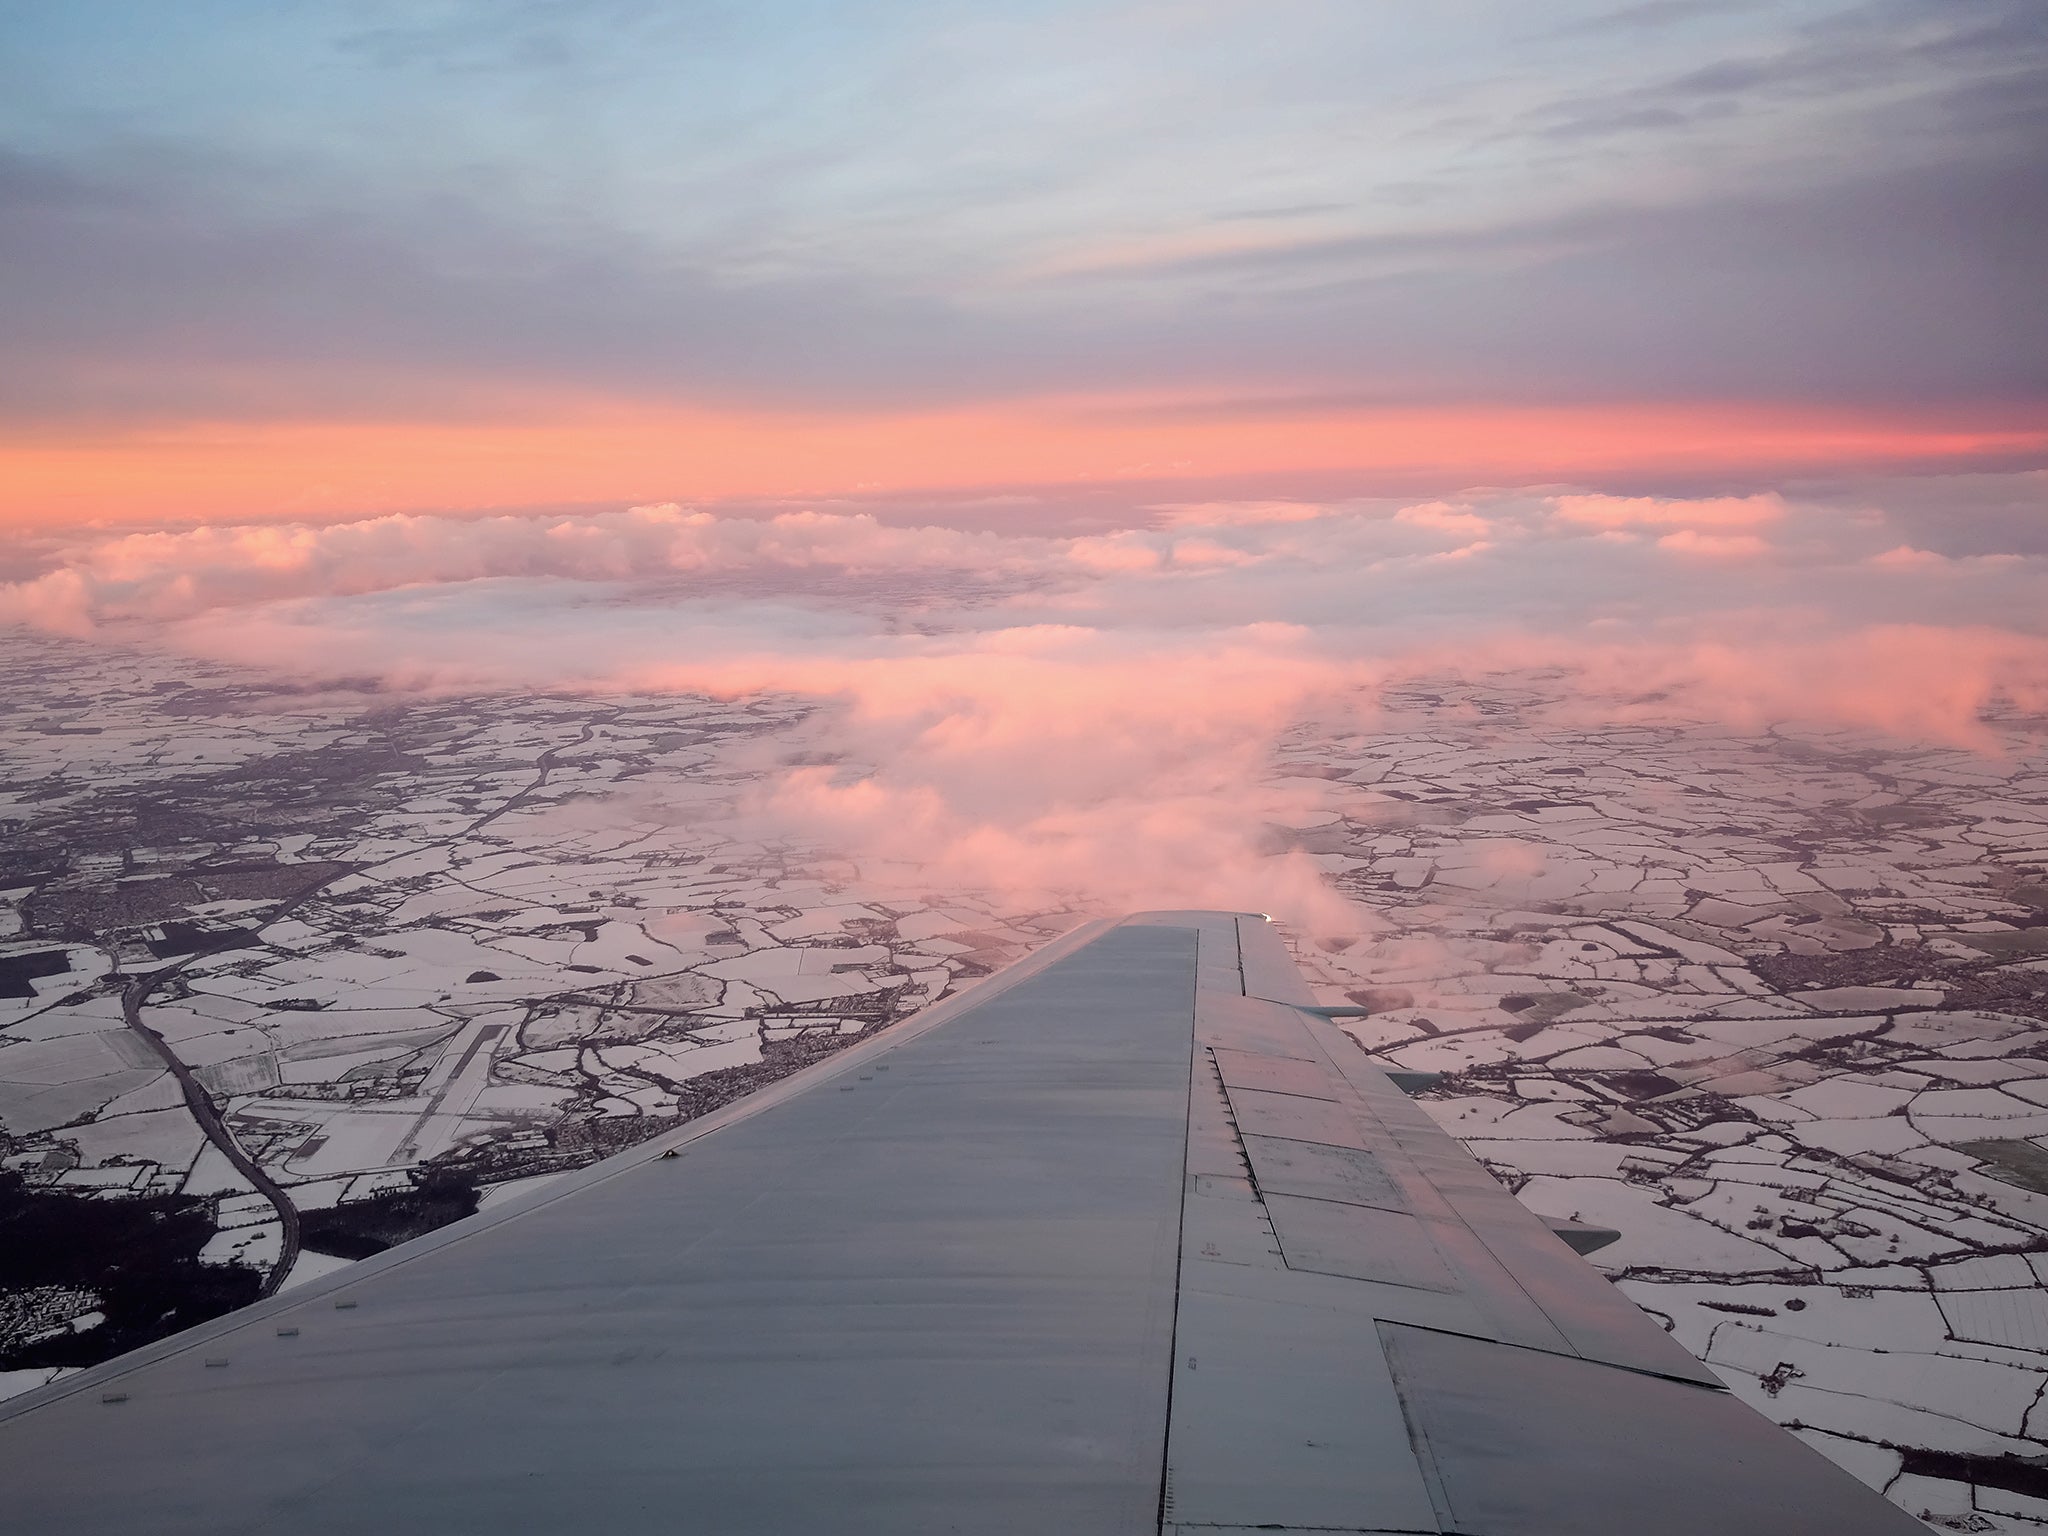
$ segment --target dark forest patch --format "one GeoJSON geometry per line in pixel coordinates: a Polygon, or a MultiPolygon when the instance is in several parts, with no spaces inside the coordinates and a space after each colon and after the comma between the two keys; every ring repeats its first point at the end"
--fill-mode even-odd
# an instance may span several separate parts
{"type": "Polygon", "coordinates": [[[2048,1498],[2048,1458],[1982,1455],[1903,1447],[1901,1471],[1905,1474],[1998,1488],[2033,1498],[2048,1498]]]}
{"type": "Polygon", "coordinates": [[[264,1279],[258,1271],[243,1266],[199,1263],[198,1255],[216,1231],[207,1202],[189,1197],[98,1198],[29,1185],[18,1173],[0,1172],[0,1292],[15,1293],[48,1286],[96,1294],[106,1321],[82,1332],[64,1332],[31,1342],[22,1338],[0,1338],[0,1369],[92,1365],[255,1301],[264,1279]]]}
{"type": "Polygon", "coordinates": [[[70,968],[69,951],[58,949],[0,957],[0,997],[27,998],[35,995],[31,982],[39,978],[68,972],[70,968]]]}
{"type": "Polygon", "coordinates": [[[255,930],[236,926],[176,920],[162,923],[162,938],[147,941],[147,949],[159,959],[185,955],[206,954],[253,946],[259,942],[255,930]]]}
{"type": "Polygon", "coordinates": [[[1680,1084],[1663,1074],[1649,1070],[1627,1070],[1603,1074],[1601,1081],[1625,1094],[1632,1100],[1637,1101],[1656,1098],[1679,1091],[1680,1084]]]}
{"type": "Polygon", "coordinates": [[[1945,958],[1924,944],[1881,945],[1842,953],[1810,955],[1782,954],[1762,956],[1751,961],[1751,970],[1778,990],[1791,991],[1858,985],[1899,985],[1943,972],[1945,958]]]}
{"type": "Polygon", "coordinates": [[[442,1167],[417,1171],[413,1189],[396,1191],[301,1214],[301,1242],[306,1249],[340,1258],[363,1259],[475,1213],[479,1200],[476,1176],[463,1170],[442,1167]]]}
{"type": "Polygon", "coordinates": [[[1549,1023],[1592,1000],[1584,995],[1569,991],[1539,993],[1512,993],[1501,996],[1498,1002],[1499,1009],[1515,1016],[1517,1021],[1502,1031],[1508,1039],[1519,1042],[1533,1038],[1549,1023]]]}

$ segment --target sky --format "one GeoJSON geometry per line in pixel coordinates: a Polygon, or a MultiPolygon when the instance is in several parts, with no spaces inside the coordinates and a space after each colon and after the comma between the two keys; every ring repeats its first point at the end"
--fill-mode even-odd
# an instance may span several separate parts
{"type": "Polygon", "coordinates": [[[1758,488],[1790,477],[2037,467],[2047,455],[2048,14],[2033,0],[1545,0],[1098,0],[1085,4],[615,0],[0,0],[0,522],[21,528],[847,496],[877,501],[1032,491],[1335,496],[1551,482],[1640,491],[1758,488]]]}
{"type": "Polygon", "coordinates": [[[2004,753],[2048,714],[2048,11],[2035,0],[1290,0],[1045,4],[379,0],[0,0],[0,630],[234,664],[365,699],[495,690],[797,696],[816,705],[795,747],[764,761],[755,814],[787,833],[931,867],[939,881],[1127,906],[1191,901],[1344,921],[1312,867],[1270,856],[1260,827],[1302,816],[1314,792],[1275,770],[1290,740],[1374,730],[1403,689],[1508,689],[1518,730],[1815,730],[2004,753]]]}

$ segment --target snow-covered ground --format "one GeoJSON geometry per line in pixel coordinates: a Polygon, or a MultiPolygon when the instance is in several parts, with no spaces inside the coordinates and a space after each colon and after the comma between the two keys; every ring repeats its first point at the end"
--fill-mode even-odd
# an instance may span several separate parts
{"type": "Polygon", "coordinates": [[[1358,943],[1297,946],[1328,996],[1374,1007],[1350,1032],[1385,1062],[1447,1075],[1424,1104],[1539,1212],[1617,1228],[1623,1237],[1593,1259],[1747,1400],[1914,1511],[1952,1529],[1990,1531],[2048,1519],[2048,1503],[2009,1488],[1921,1474],[1927,1450],[1975,1458],[2048,1452],[2048,1155],[2048,782],[2036,735],[2010,730],[1999,753],[1912,749],[1814,731],[1735,738],[1692,727],[1540,733],[1429,707],[1370,736],[1297,741],[1291,767],[1326,782],[1335,819],[1295,836],[1339,886],[1376,911],[1383,927],[1358,943]]]}
{"type": "MultiPolygon", "coordinates": [[[[2048,1505],[1957,1458],[2048,1455],[2048,774],[2035,736],[1993,723],[1994,751],[1899,746],[1822,730],[1754,733],[1683,724],[1559,728],[1525,680],[1396,694],[1370,728],[1300,728],[1270,770],[1307,811],[1267,830],[1274,856],[1310,859],[1360,917],[1292,935],[1326,999],[1371,1007],[1351,1033],[1387,1064],[1447,1074],[1423,1102],[1536,1209],[1621,1230],[1596,1261],[1745,1397],[1917,1513],[1965,1531],[2048,1523],[2048,1505]]],[[[238,1145],[306,1212],[405,1187],[423,1163],[468,1169],[489,1185],[556,1173],[721,1102],[931,1001],[1088,915],[1085,903],[961,889],[930,893],[835,849],[776,831],[749,803],[808,708],[784,698],[299,696],[194,663],[42,641],[6,658],[17,708],[0,743],[0,1157],[33,1183],[118,1198],[162,1192],[205,1196],[217,1228],[207,1261],[270,1264],[281,1237],[274,1207],[201,1133],[169,1071],[121,1018],[129,977],[184,963],[143,1001],[143,1016],[217,1102],[238,1145]]],[[[37,1328],[93,1324],[84,1293],[22,1309],[37,1328]]]]}

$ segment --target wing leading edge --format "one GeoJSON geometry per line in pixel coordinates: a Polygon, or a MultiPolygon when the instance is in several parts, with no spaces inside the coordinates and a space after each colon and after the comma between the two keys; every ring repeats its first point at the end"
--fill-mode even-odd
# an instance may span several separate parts
{"type": "Polygon", "coordinates": [[[714,1532],[1212,1532],[1238,1529],[1513,1535],[1918,1532],[1918,1523],[1746,1407],[1517,1203],[1309,1003],[1277,935],[1257,917],[1189,911],[1089,926],[959,998],[622,1157],[329,1277],[0,1407],[0,1532],[519,1532],[662,1524],[714,1532]]]}

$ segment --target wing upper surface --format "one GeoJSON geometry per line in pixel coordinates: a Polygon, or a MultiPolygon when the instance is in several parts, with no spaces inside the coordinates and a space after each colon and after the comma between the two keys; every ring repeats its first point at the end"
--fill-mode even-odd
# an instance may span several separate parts
{"type": "Polygon", "coordinates": [[[1231,1530],[1461,1532],[1476,1536],[1702,1536],[1921,1531],[1918,1523],[1722,1390],[1716,1378],[1515,1200],[1330,1022],[1301,1008],[1309,1000],[1274,930],[1259,920],[1200,918],[1206,944],[1238,943],[1247,996],[1206,988],[1198,999],[1164,1530],[1188,1534],[1231,1530]]]}
{"type": "Polygon", "coordinates": [[[722,1532],[1208,1532],[1237,1529],[1488,1533],[1893,1531],[1921,1527],[1748,1409],[1519,1205],[1327,1021],[1302,1010],[1309,996],[1270,926],[1235,913],[1155,913],[1080,932],[961,998],[582,1176],[0,1408],[0,1531],[513,1532],[662,1525],[722,1532]]]}

